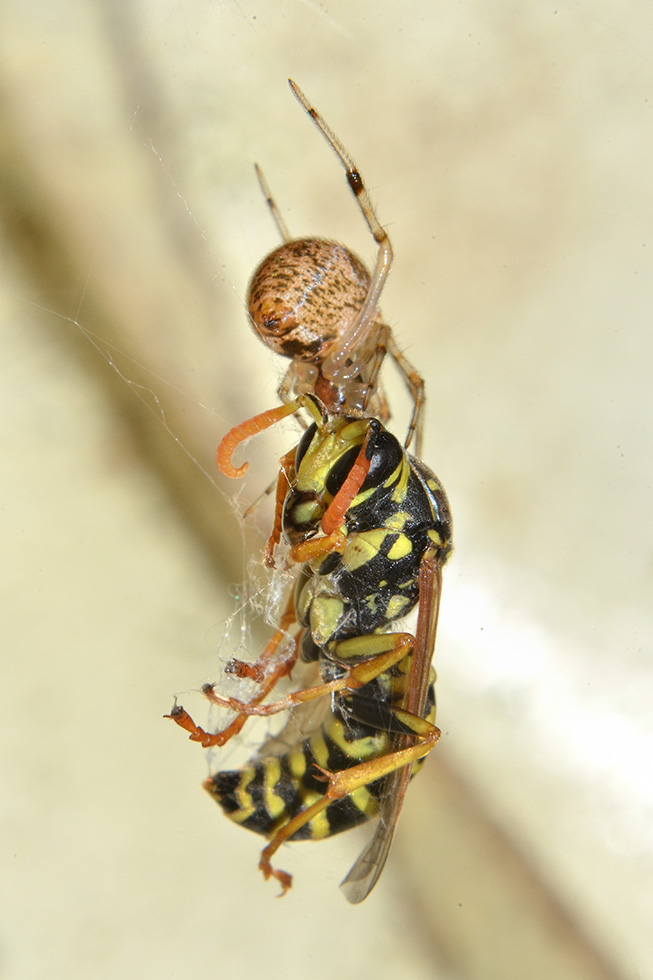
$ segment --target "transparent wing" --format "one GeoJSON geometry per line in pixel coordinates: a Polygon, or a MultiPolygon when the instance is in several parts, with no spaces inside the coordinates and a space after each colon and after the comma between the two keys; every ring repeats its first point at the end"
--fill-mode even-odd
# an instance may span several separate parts
{"type": "MultiPolygon", "coordinates": [[[[419,717],[423,717],[428,693],[430,670],[436,639],[442,580],[442,564],[434,547],[426,552],[420,567],[419,590],[419,609],[412,663],[410,684],[402,707],[419,717]]],[[[372,890],[381,874],[389,853],[395,829],[411,775],[412,765],[407,765],[389,774],[386,778],[378,825],[373,837],[358,858],[340,886],[347,900],[353,904],[361,903],[372,890]]],[[[398,751],[413,743],[415,737],[410,735],[398,735],[394,742],[392,751],[398,751]]]]}
{"type": "MultiPolygon", "coordinates": [[[[280,756],[297,746],[314,732],[323,726],[331,708],[329,697],[321,697],[312,701],[297,705],[290,709],[283,727],[277,733],[267,737],[256,753],[258,759],[270,756],[280,756]]],[[[318,664],[311,664],[301,671],[304,665],[299,664],[300,670],[294,673],[301,673],[301,681],[300,688],[310,687],[319,682],[318,664]]]]}
{"type": "Polygon", "coordinates": [[[347,900],[352,904],[357,904],[363,901],[374,887],[384,868],[390,849],[396,824],[406,790],[401,784],[405,781],[406,785],[410,777],[410,766],[405,766],[387,777],[386,782],[384,802],[377,827],[372,838],[361,853],[340,886],[347,900]]]}

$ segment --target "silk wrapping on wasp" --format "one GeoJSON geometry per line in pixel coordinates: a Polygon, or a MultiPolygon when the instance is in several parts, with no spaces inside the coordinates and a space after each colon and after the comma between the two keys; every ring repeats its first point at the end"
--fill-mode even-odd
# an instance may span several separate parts
{"type": "Polygon", "coordinates": [[[327,717],[290,747],[275,738],[241,769],[217,772],[203,784],[231,820],[270,839],[258,864],[266,878],[273,876],[286,892],[292,876],[271,866],[271,858],[284,841],[324,838],[378,816],[376,832],[341,885],[353,904],[368,896],[383,868],[409,781],[436,742],[433,658],[443,567],[452,549],[452,522],[445,491],[420,458],[424,383],[398,349],[377,305],[392,259],[392,249],[351,156],[297,86],[290,82],[293,92],[344,165],[348,182],[379,248],[373,274],[344,245],[320,239],[291,239],[259,169],[258,176],[284,243],[261,263],[248,289],[250,318],[260,338],[292,361],[280,388],[282,404],[238,425],[222,439],[217,457],[220,470],[231,478],[243,477],[248,464],[236,468],[231,458],[242,442],[291,415],[303,414],[308,424],[298,445],[281,459],[272,532],[263,559],[273,568],[282,537],[289,549],[283,562],[296,571],[294,592],[276,631],[255,664],[232,660],[227,670],[258,682],[258,694],[249,702],[219,695],[212,684],[203,689],[208,699],[237,713],[221,732],[207,733],[179,705],[170,716],[204,746],[222,745],[237,734],[251,715],[270,715],[328,699],[327,717]],[[384,427],[390,414],[377,377],[387,352],[395,359],[413,397],[414,407],[404,446],[384,427]],[[317,664],[320,682],[274,701],[266,700],[281,677],[288,674],[297,659],[317,664]],[[392,630],[394,623],[418,606],[416,634],[392,630]],[[290,653],[279,654],[282,642],[295,629],[290,653]],[[417,457],[406,451],[415,438],[417,457]]]}

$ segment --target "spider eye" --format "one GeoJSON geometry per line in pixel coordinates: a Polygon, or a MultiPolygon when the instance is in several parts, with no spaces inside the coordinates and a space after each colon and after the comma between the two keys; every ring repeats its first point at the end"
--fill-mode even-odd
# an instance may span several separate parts
{"type": "Polygon", "coordinates": [[[295,470],[297,471],[317,431],[317,427],[315,423],[313,423],[306,429],[301,438],[296,450],[295,461],[295,470]]]}

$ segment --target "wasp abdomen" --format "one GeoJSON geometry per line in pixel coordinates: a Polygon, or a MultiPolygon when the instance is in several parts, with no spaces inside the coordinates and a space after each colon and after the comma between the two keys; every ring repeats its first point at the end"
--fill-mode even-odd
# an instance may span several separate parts
{"type": "MultiPolygon", "coordinates": [[[[334,714],[325,726],[284,755],[267,757],[252,761],[240,770],[218,772],[205,782],[204,786],[230,819],[251,831],[270,837],[294,816],[324,796],[327,784],[321,770],[338,771],[352,767],[371,754],[376,755],[387,749],[388,737],[384,732],[371,733],[366,729],[363,738],[356,738],[357,731],[334,714]]],[[[290,840],[321,839],[349,829],[377,815],[384,779],[379,779],[341,799],[332,801],[317,817],[303,825],[290,840]]]]}

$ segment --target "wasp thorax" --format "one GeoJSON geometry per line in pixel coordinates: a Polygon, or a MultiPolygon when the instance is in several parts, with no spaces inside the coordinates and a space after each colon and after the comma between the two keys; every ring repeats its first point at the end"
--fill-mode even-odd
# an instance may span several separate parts
{"type": "Polygon", "coordinates": [[[370,286],[370,276],[362,262],[350,251],[336,242],[320,239],[301,239],[286,243],[267,256],[254,274],[249,289],[249,312],[253,327],[263,341],[277,352],[287,357],[319,362],[328,348],[346,333],[363,304],[370,286]]]}

